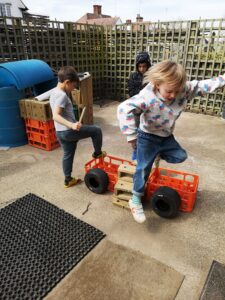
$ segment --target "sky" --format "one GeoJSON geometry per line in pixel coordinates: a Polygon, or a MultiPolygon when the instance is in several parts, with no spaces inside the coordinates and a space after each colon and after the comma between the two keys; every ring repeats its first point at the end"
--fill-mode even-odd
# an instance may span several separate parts
{"type": "Polygon", "coordinates": [[[183,20],[204,19],[212,19],[225,18],[225,0],[156,0],[121,0],[123,1],[115,0],[85,0],[81,1],[75,0],[23,0],[23,2],[28,8],[30,13],[50,16],[50,20],[67,21],[76,21],[81,17],[88,12],[93,13],[93,5],[97,4],[102,6],[102,13],[108,15],[120,17],[123,23],[128,19],[130,19],[134,22],[138,13],[144,18],[144,21],[150,21],[154,22],[159,20],[162,21],[183,20]]]}

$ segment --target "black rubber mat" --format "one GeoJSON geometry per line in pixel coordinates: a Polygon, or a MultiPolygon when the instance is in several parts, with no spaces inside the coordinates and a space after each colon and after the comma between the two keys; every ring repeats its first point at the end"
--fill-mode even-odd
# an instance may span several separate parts
{"type": "Polygon", "coordinates": [[[0,299],[19,299],[20,300],[41,299],[78,263],[105,235],[104,233],[90,225],[80,220],[51,204],[45,200],[33,194],[29,194],[0,210],[0,299]]]}
{"type": "Polygon", "coordinates": [[[225,265],[222,264],[216,261],[213,261],[209,272],[204,286],[200,297],[200,300],[224,300],[225,298],[225,265]]]}

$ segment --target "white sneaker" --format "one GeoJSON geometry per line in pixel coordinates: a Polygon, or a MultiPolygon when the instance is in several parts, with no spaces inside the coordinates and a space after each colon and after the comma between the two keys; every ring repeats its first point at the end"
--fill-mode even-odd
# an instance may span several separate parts
{"type": "Polygon", "coordinates": [[[137,205],[132,203],[132,199],[130,199],[129,202],[129,206],[131,210],[133,216],[136,222],[141,223],[145,222],[146,220],[145,214],[144,213],[142,204],[137,205]]]}

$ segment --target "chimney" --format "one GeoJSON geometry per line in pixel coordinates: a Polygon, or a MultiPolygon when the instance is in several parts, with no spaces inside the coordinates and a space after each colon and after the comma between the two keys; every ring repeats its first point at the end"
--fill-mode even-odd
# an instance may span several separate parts
{"type": "Polygon", "coordinates": [[[131,24],[132,23],[131,19],[127,19],[126,22],[126,24],[131,24]]]}
{"type": "Polygon", "coordinates": [[[141,17],[139,13],[138,15],[137,13],[136,22],[143,22],[143,17],[141,17]]]}
{"type": "Polygon", "coordinates": [[[93,13],[96,15],[101,15],[101,5],[93,5],[93,13]]]}

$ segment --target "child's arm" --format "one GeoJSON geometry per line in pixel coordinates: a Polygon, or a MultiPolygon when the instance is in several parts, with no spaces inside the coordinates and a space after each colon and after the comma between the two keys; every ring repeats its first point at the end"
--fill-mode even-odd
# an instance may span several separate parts
{"type": "Polygon", "coordinates": [[[221,88],[225,85],[225,74],[211,79],[209,79],[200,81],[194,80],[192,81],[188,81],[186,84],[186,97],[189,99],[191,99],[197,96],[202,96],[208,93],[214,92],[216,89],[221,88]]]}
{"type": "Polygon", "coordinates": [[[154,95],[151,91],[150,87],[148,86],[143,90],[142,89],[141,93],[121,103],[118,107],[117,111],[117,115],[122,133],[126,135],[127,136],[127,140],[128,142],[132,141],[136,139],[137,131],[137,129],[134,115],[138,113],[148,111],[151,103],[151,99],[154,99],[154,95]]]}
{"type": "Polygon", "coordinates": [[[58,107],[58,106],[54,109],[53,114],[53,120],[69,128],[69,129],[78,130],[79,130],[82,124],[78,122],[74,123],[71,122],[62,117],[62,113],[63,109],[62,107],[58,107]]]}

